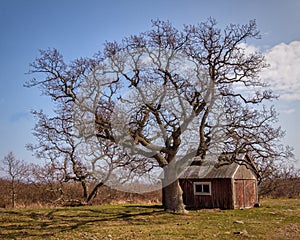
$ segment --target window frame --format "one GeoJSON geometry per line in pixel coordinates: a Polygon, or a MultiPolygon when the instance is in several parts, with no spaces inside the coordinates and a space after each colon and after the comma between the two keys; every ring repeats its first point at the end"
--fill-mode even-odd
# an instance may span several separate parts
{"type": "Polygon", "coordinates": [[[211,182],[194,182],[193,185],[194,195],[203,195],[210,196],[211,194],[211,182]],[[208,185],[209,187],[209,192],[203,192],[203,187],[204,185],[208,185]],[[202,185],[202,192],[200,192],[196,191],[196,186],[199,186],[197,185],[202,185]]]}

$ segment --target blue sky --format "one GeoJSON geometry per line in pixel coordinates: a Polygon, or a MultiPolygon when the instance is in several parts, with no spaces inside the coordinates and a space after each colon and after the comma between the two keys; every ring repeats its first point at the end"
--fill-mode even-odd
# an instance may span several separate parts
{"type": "Polygon", "coordinates": [[[0,101],[0,160],[10,151],[13,151],[17,157],[29,161],[36,161],[30,152],[25,149],[25,144],[34,141],[31,131],[34,126],[34,120],[30,114],[31,109],[49,108],[49,102],[47,98],[41,97],[37,89],[28,89],[23,87],[23,83],[32,76],[25,74],[29,69],[29,65],[38,55],[38,49],[56,48],[61,51],[67,60],[83,56],[91,56],[103,47],[105,41],[119,40],[126,36],[150,29],[152,19],[169,20],[179,28],[184,24],[194,24],[205,20],[212,15],[222,27],[230,23],[246,23],[251,19],[256,19],[263,38],[250,44],[264,52],[267,58],[273,66],[269,72],[263,74],[272,83],[275,91],[282,95],[279,101],[274,102],[280,114],[280,124],[288,132],[284,141],[295,148],[296,158],[300,159],[300,123],[300,73],[297,69],[300,62],[300,1],[294,0],[253,0],[249,1],[227,0],[206,0],[147,0],[47,0],[1,0],[0,5],[0,101]]]}

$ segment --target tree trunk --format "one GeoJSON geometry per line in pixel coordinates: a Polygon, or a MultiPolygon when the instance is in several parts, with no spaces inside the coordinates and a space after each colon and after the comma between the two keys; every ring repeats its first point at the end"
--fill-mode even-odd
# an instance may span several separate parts
{"type": "Polygon", "coordinates": [[[97,184],[87,198],[87,203],[89,203],[89,201],[95,197],[99,188],[104,185],[104,182],[101,182],[97,184]]]}
{"type": "Polygon", "coordinates": [[[180,186],[179,181],[174,174],[172,177],[172,171],[164,169],[164,175],[162,192],[163,200],[163,204],[165,211],[170,212],[182,213],[186,213],[185,206],[183,202],[183,198],[182,196],[183,192],[180,186]]]}
{"type": "Polygon", "coordinates": [[[83,198],[86,199],[88,198],[88,188],[86,183],[85,180],[81,180],[81,184],[83,189],[83,198]]]}
{"type": "Polygon", "coordinates": [[[12,208],[15,208],[15,194],[16,196],[15,187],[15,183],[14,179],[12,179],[11,186],[11,192],[12,190],[11,198],[12,208]]]}

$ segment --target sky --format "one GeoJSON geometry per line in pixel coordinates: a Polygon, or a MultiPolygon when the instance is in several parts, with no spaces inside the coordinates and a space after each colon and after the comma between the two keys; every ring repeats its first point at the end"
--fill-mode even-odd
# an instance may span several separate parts
{"type": "MultiPolygon", "coordinates": [[[[293,147],[296,159],[300,159],[300,127],[299,121],[300,117],[300,52],[300,1],[296,0],[243,0],[213,0],[111,0],[0,0],[0,7],[0,161],[11,151],[20,159],[30,162],[41,161],[34,158],[31,153],[24,148],[27,143],[34,143],[35,139],[32,135],[32,131],[35,121],[29,111],[35,109],[49,109],[51,104],[48,98],[40,95],[38,89],[22,87],[24,83],[33,76],[28,75],[29,65],[39,54],[39,49],[56,48],[62,53],[67,61],[81,57],[89,57],[103,48],[105,41],[118,41],[127,36],[147,30],[151,27],[151,19],[169,20],[177,27],[181,28],[185,24],[196,24],[204,21],[211,17],[215,18],[221,28],[231,23],[240,24],[248,23],[250,19],[255,19],[262,35],[262,39],[249,42],[253,47],[264,53],[271,69],[262,73],[262,78],[268,80],[275,92],[282,96],[273,103],[279,113],[279,123],[286,132],[286,137],[281,141],[293,147]]],[[[300,168],[300,160],[296,164],[300,168]]]]}

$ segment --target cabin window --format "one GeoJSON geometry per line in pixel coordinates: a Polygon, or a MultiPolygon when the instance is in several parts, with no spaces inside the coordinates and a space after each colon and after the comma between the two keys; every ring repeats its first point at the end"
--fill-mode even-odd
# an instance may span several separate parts
{"type": "Polygon", "coordinates": [[[211,183],[209,182],[195,182],[194,185],[194,194],[197,195],[211,195],[211,183]]]}

